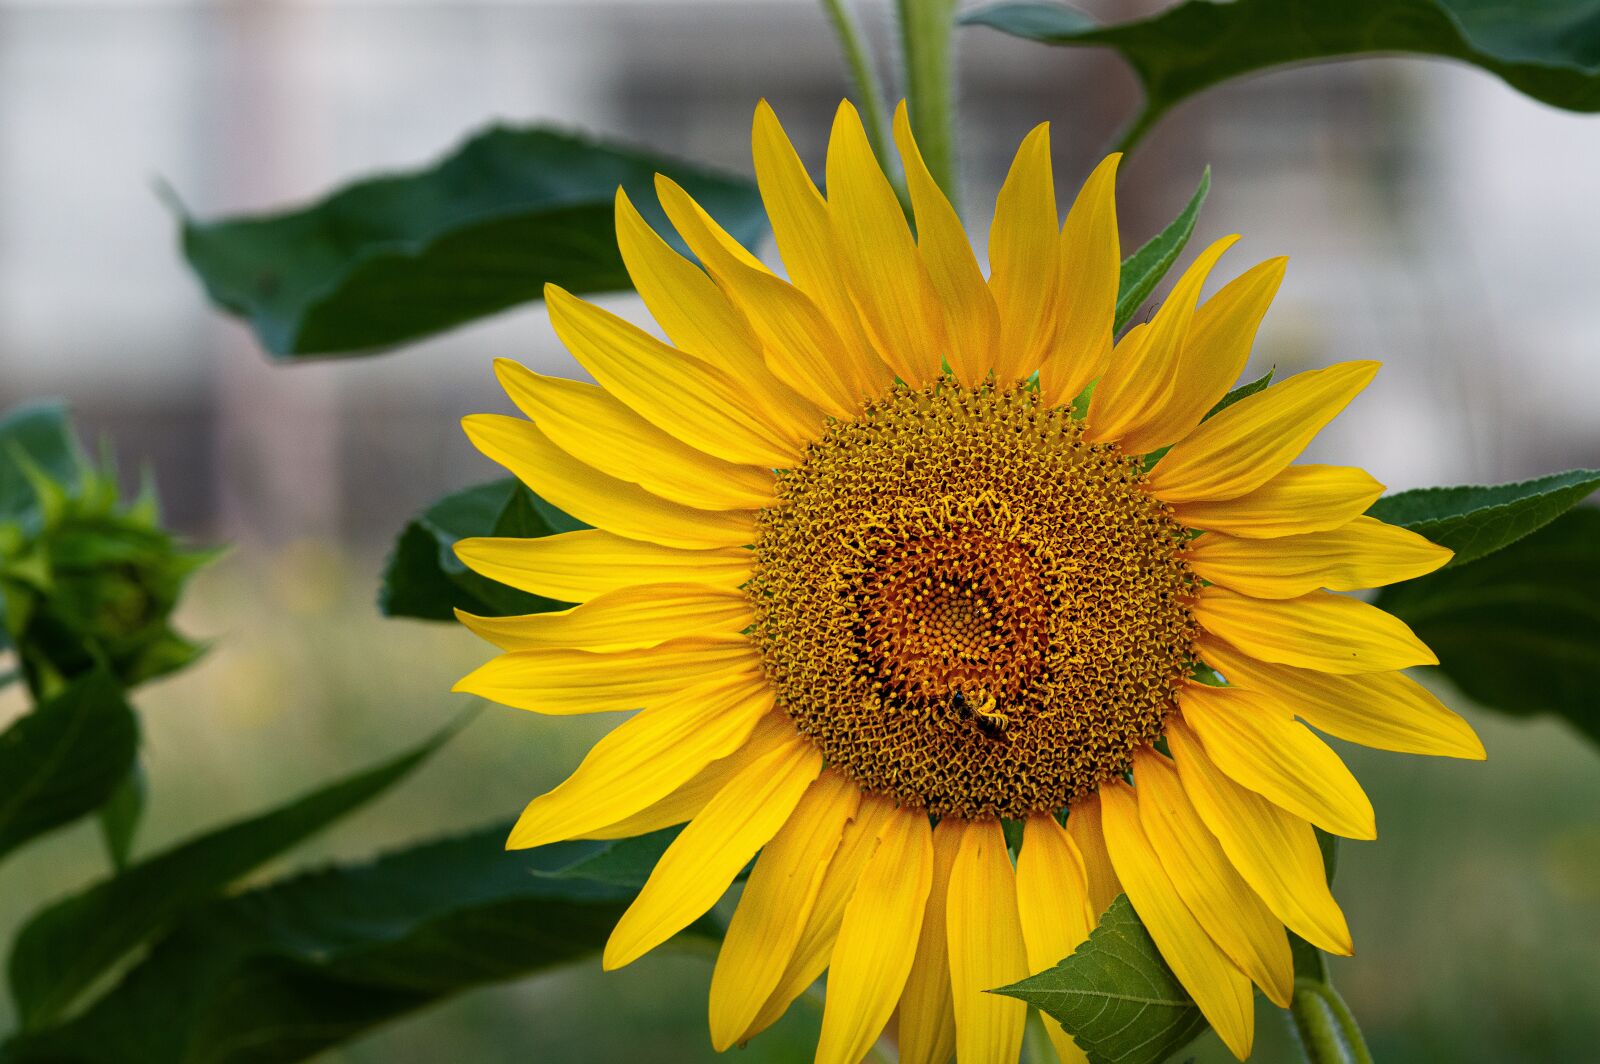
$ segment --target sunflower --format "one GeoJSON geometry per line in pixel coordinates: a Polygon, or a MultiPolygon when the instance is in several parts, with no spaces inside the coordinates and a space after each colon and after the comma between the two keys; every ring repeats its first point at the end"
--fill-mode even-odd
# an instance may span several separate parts
{"type": "MultiPolygon", "coordinates": [[[[897,1013],[899,1058],[909,1064],[1015,1062],[1027,1006],[987,992],[1055,964],[1084,940],[1115,895],[1125,892],[1165,958],[1229,1048],[1242,1059],[1253,1041],[1253,984],[1281,1007],[1293,993],[1287,928],[1329,953],[1350,954],[1352,937],[1327,885],[1313,826],[1357,840],[1375,837],[1373,808],[1338,756],[1306,726],[1381,749],[1476,758],[1484,754],[1470,727],[1399,670],[1437,661],[1403,623],[1345,592],[1416,577],[1446,563],[1451,552],[1363,514],[1383,488],[1359,468],[1289,463],[1376,374],[1376,362],[1350,362],[1301,373],[1211,413],[1241,373],[1285,260],[1263,261],[1200,302],[1201,287],[1234,236],[1201,252],[1151,319],[1113,340],[1120,260],[1112,155],[1095,169],[1060,223],[1045,126],[1025,138],[998,196],[984,278],[958,217],[922,162],[902,104],[894,124],[915,221],[914,234],[851,106],[841,105],[829,138],[824,199],[765,103],[754,116],[754,166],[787,278],[774,274],[668,178],[657,178],[658,200],[698,264],[673,251],[619,190],[616,233],[633,284],[669,342],[552,286],[546,300],[555,331],[598,387],[498,363],[498,377],[527,419],[479,414],[464,421],[473,443],[546,499],[593,528],[536,539],[469,538],[456,551],[479,574],[577,606],[560,613],[461,620],[505,652],[460,681],[457,689],[546,715],[640,710],[602,738],[568,780],[526,806],[508,846],[626,837],[684,823],[604,948],[607,969],[628,964],[702,917],[754,859],[711,978],[710,1031],[719,1050],[750,1039],[828,972],[818,1060],[859,1061],[897,1013]]],[[[1085,1059],[1066,1033],[1048,1024],[1062,1059],[1085,1059]]]]}

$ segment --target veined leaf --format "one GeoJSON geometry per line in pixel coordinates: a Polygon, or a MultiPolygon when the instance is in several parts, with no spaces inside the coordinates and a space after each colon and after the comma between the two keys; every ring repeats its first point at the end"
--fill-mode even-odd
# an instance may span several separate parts
{"type": "MultiPolygon", "coordinates": [[[[454,725],[394,759],[321,788],[276,809],[198,836],[44,909],[25,925],[14,943],[9,969],[11,989],[24,1028],[36,1028],[57,1019],[101,974],[188,909],[217,895],[231,883],[382,793],[423,762],[457,729],[454,725]]],[[[132,751],[110,782],[107,793],[125,777],[132,760],[132,751]]]]}
{"type": "Polygon", "coordinates": [[[1513,543],[1557,518],[1600,487],[1600,470],[1575,470],[1522,482],[1492,486],[1433,487],[1402,492],[1379,499],[1369,511],[1371,516],[1409,529],[1456,552],[1450,566],[1473,561],[1513,543]]]}
{"type": "Polygon", "coordinates": [[[1208,166],[1203,173],[1197,188],[1180,214],[1159,233],[1123,262],[1120,273],[1118,298],[1115,313],[1114,331],[1120,333],[1136,314],[1141,305],[1171,268],[1192,235],[1199,212],[1209,192],[1210,171],[1208,166]]]}
{"type": "Polygon", "coordinates": [[[1510,5],[1489,0],[1346,0],[1317,2],[1276,0],[1185,0],[1146,18],[1104,26],[1074,8],[1054,3],[1004,2],[968,13],[963,21],[1032,40],[1063,46],[1106,46],[1120,52],[1137,73],[1147,96],[1143,110],[1126,140],[1133,141],[1176,103],[1204,89],[1239,76],[1287,64],[1382,53],[1407,53],[1462,60],[1495,74],[1516,89],[1540,101],[1572,111],[1600,111],[1600,37],[1591,0],[1541,0],[1539,4],[1510,5]]]}
{"type": "Polygon", "coordinates": [[[1600,743],[1600,705],[1595,696],[1596,677],[1600,677],[1600,508],[1575,508],[1511,545],[1469,565],[1443,570],[1383,590],[1376,604],[1404,620],[1438,654],[1443,672],[1469,697],[1484,706],[1520,717],[1551,712],[1600,743]]]}
{"type": "Polygon", "coordinates": [[[138,721],[115,680],[100,670],[78,680],[13,723],[0,737],[0,858],[41,834],[91,813],[108,801],[135,765],[139,735],[138,721]]]}
{"type": "Polygon", "coordinates": [[[460,539],[480,536],[539,537],[588,527],[544,501],[511,477],[459,491],[440,500],[405,528],[386,567],[378,604],[385,615],[430,620],[454,620],[454,608],[482,615],[513,615],[565,609],[570,605],[508,587],[472,572],[454,555],[453,546],[460,539]]]}
{"type": "Polygon", "coordinates": [[[359,181],[306,208],[277,214],[205,222],[182,218],[183,253],[215,304],[246,319],[267,351],[278,357],[364,353],[416,339],[542,296],[547,281],[579,294],[631,288],[614,236],[613,199],[619,185],[665,236],[670,234],[653,194],[653,175],[659,171],[674,178],[737,238],[752,243],[765,232],[765,217],[755,188],[747,181],[563,131],[534,127],[493,126],[473,136],[447,157],[421,170],[359,181]]]}
{"type": "Polygon", "coordinates": [[[1087,940],[1055,967],[993,992],[1027,1001],[1060,1023],[1086,1053],[1092,1064],[1159,1064],[1207,1028],[1200,1012],[1162,958],[1125,895],[1117,897],[1087,940]]]}
{"type": "Polygon", "coordinates": [[[605,844],[574,842],[509,854],[503,849],[509,823],[458,837],[424,844],[364,864],[331,867],[213,902],[182,919],[123,980],[82,1014],[58,1028],[22,1037],[8,1046],[12,1064],[169,1064],[172,1060],[264,1064],[305,1059],[387,1020],[467,989],[548,969],[597,952],[635,892],[625,886],[539,874],[574,863],[605,844]]]}

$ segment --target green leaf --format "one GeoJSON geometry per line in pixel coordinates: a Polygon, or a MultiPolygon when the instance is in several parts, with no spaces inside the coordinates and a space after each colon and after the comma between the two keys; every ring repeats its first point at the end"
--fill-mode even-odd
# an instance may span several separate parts
{"type": "Polygon", "coordinates": [[[97,670],[74,682],[0,733],[0,858],[41,834],[91,813],[109,800],[136,763],[139,725],[119,686],[105,673],[97,670]]]}
{"type": "MultiPolygon", "coordinates": [[[[1230,390],[1202,417],[1202,421],[1208,420],[1240,400],[1263,390],[1270,385],[1275,371],[1274,366],[1260,377],[1230,390]]],[[[1166,445],[1145,456],[1144,461],[1146,470],[1151,468],[1170,451],[1172,445],[1166,445]]]]}
{"type": "Polygon", "coordinates": [[[1538,3],[1505,3],[1492,0],[1258,0],[1185,0],[1146,18],[1104,26],[1078,10],[1053,3],[1001,3],[968,13],[963,21],[1035,41],[1064,46],[1107,46],[1121,53],[1140,78],[1146,97],[1144,108],[1124,142],[1132,143],[1175,103],[1206,88],[1245,74],[1286,64],[1381,53],[1407,53],[1462,60],[1485,69],[1532,98],[1572,111],[1600,111],[1600,29],[1592,0],[1542,0],[1538,3]]]}
{"type": "Polygon", "coordinates": [[[1209,192],[1210,171],[1208,166],[1204,171],[1196,190],[1185,207],[1171,223],[1122,263],[1115,315],[1114,331],[1120,333],[1127,326],[1142,304],[1170,269],[1192,235],[1199,212],[1209,192]]]}
{"type": "Polygon", "coordinates": [[[577,855],[571,863],[555,866],[539,873],[557,878],[588,880],[636,890],[642,888],[660,858],[683,829],[680,825],[658,830],[645,835],[607,841],[577,855]]]}
{"type": "Polygon", "coordinates": [[[1237,387],[1231,390],[1205,414],[1202,420],[1208,420],[1242,399],[1265,390],[1271,384],[1275,371],[1275,366],[1260,377],[1237,387]]]}
{"type": "Polygon", "coordinates": [[[539,498],[512,477],[460,491],[441,499],[405,528],[387,565],[379,597],[379,607],[385,615],[431,620],[453,620],[455,607],[480,615],[513,615],[565,609],[570,605],[508,587],[470,571],[455,555],[453,545],[460,539],[479,536],[540,537],[588,527],[539,498]]]}
{"type": "Polygon", "coordinates": [[[1469,565],[1446,569],[1383,590],[1376,604],[1407,622],[1438,655],[1443,672],[1469,697],[1483,706],[1518,716],[1546,713],[1560,716],[1600,743],[1600,704],[1595,695],[1595,681],[1600,675],[1600,509],[1581,507],[1568,512],[1517,542],[1469,565]]]}
{"type": "Polygon", "coordinates": [[[1124,894],[1112,903],[1093,932],[1074,953],[1050,969],[994,992],[1027,1001],[1058,1021],[1088,1055],[1091,1064],[1159,1064],[1206,1029],[1205,1021],[1145,930],[1124,894]]]}
{"type": "Polygon", "coordinates": [[[148,796],[148,779],[142,764],[136,760],[129,772],[100,810],[99,817],[102,836],[115,868],[120,871],[126,868],[131,856],[134,839],[144,814],[148,796]]]}
{"type": "MultiPolygon", "coordinates": [[[[458,729],[456,724],[396,758],[318,789],[276,809],[209,832],[137,864],[41,911],[24,926],[14,944],[9,967],[11,990],[25,1028],[35,1028],[57,1019],[101,974],[184,911],[219,894],[228,885],[384,792],[423,762],[458,729]]],[[[127,774],[126,763],[111,785],[127,774]]]]}
{"type": "Polygon", "coordinates": [[[633,896],[632,889],[592,881],[539,874],[575,862],[602,844],[568,843],[508,854],[503,848],[510,824],[501,824],[464,836],[417,846],[364,864],[323,869],[215,902],[183,918],[120,983],[78,1017],[59,1028],[18,1039],[9,1047],[13,1064],[167,1064],[177,1060],[260,1064],[306,1059],[377,1024],[471,988],[549,969],[597,952],[633,896]]]}
{"type": "Polygon", "coordinates": [[[76,484],[81,466],[81,453],[64,405],[55,401],[39,401],[18,406],[0,417],[0,522],[26,520],[38,506],[39,499],[25,466],[31,464],[33,469],[62,484],[76,484]]]}
{"type": "Polygon", "coordinates": [[[1509,545],[1540,528],[1582,501],[1600,486],[1600,470],[1575,470],[1522,482],[1492,486],[1469,486],[1425,488],[1402,492],[1379,499],[1369,511],[1371,516],[1409,529],[1456,552],[1450,566],[1473,561],[1509,545]]]}
{"type": "Polygon", "coordinates": [[[478,133],[441,161],[420,170],[359,181],[310,207],[279,214],[205,222],[182,218],[183,253],[216,304],[248,320],[265,349],[280,358],[312,354],[360,354],[420,338],[542,296],[546,282],[580,293],[631,289],[615,240],[613,202],[619,185],[659,229],[667,230],[653,194],[653,176],[659,171],[675,179],[737,238],[751,244],[765,232],[765,215],[753,184],[701,168],[562,131],[497,125],[478,133]]]}

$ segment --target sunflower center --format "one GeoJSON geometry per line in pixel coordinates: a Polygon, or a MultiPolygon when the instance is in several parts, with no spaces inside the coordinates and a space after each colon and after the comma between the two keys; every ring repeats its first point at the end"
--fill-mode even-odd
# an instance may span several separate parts
{"type": "Polygon", "coordinates": [[[1133,750],[1159,737],[1177,683],[1189,670],[1196,627],[1188,605],[1196,585],[1178,555],[1187,533],[1141,484],[1140,463],[1109,444],[1088,444],[1068,409],[1044,407],[1031,389],[966,388],[947,377],[918,391],[902,386],[812,444],[802,464],[777,474],[778,502],[761,514],[751,595],[756,617],[754,633],[779,704],[835,765],[865,788],[941,815],[1016,817],[1059,808],[1126,770],[1133,750]]]}

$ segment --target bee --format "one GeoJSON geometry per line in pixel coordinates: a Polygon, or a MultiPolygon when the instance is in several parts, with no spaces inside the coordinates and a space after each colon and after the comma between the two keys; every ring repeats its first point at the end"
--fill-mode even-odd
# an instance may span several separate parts
{"type": "Polygon", "coordinates": [[[975,703],[968,700],[963,692],[958,691],[953,696],[953,704],[957,711],[966,714],[970,714],[978,730],[991,740],[1003,739],[1006,731],[1012,724],[1011,718],[997,709],[997,699],[992,695],[984,695],[981,701],[975,703]]]}

